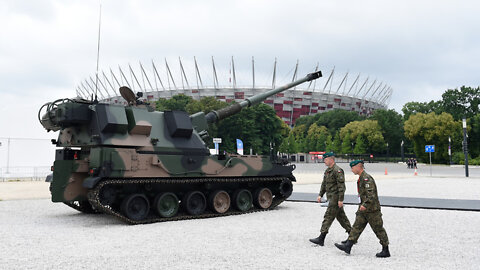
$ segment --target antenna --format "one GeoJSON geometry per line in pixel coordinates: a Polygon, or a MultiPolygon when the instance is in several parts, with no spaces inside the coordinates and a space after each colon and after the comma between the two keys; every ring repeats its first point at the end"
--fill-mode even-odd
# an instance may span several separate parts
{"type": "Polygon", "coordinates": [[[97,97],[98,83],[98,75],[99,57],[100,46],[101,22],[101,2],[100,4],[99,21],[98,39],[97,44],[97,56],[96,71],[96,75],[95,92],[95,99],[96,103],[98,101],[97,97]]]}

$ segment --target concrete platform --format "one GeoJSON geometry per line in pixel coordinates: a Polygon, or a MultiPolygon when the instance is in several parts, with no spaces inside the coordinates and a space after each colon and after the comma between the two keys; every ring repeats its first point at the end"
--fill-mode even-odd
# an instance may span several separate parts
{"type": "MultiPolygon", "coordinates": [[[[447,199],[423,198],[402,197],[384,196],[379,196],[381,206],[388,207],[408,208],[431,209],[449,210],[472,211],[480,211],[480,200],[469,200],[447,199]]],[[[295,192],[289,197],[288,201],[307,202],[316,202],[318,194],[314,193],[295,192]]],[[[345,194],[344,204],[358,204],[358,196],[345,194]]]]}

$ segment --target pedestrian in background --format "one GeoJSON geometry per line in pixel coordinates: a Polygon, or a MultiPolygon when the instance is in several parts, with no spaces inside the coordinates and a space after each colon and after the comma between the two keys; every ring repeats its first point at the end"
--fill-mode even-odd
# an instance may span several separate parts
{"type": "Polygon", "coordinates": [[[334,153],[328,152],[323,155],[324,164],[328,167],[325,171],[319,194],[316,201],[320,203],[322,198],[325,193],[327,194],[328,204],[321,227],[320,234],[317,238],[310,239],[311,242],[323,247],[325,238],[333,221],[337,219],[341,226],[345,229],[347,233],[350,233],[352,227],[344,211],[343,204],[345,189],[345,178],[343,169],[336,165],[334,153]]]}
{"type": "Polygon", "coordinates": [[[339,244],[335,243],[335,246],[340,249],[349,254],[353,245],[358,239],[368,223],[379,240],[382,247],[382,251],[376,254],[376,257],[390,257],[389,248],[388,249],[389,242],[387,234],[383,226],[383,222],[380,204],[378,197],[377,188],[373,177],[366,173],[364,169],[364,163],[360,160],[356,160],[349,163],[352,171],[355,175],[359,175],[357,182],[358,195],[360,199],[360,205],[358,210],[356,213],[356,218],[348,238],[346,242],[339,244]]]}

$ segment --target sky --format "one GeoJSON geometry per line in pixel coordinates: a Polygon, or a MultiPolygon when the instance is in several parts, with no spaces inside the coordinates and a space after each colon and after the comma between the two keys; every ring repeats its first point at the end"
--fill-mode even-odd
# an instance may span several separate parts
{"type": "MultiPolygon", "coordinates": [[[[278,61],[278,79],[285,80],[290,77],[295,64],[299,60],[299,76],[312,71],[318,62],[320,70],[327,74],[335,67],[336,74],[352,73],[351,81],[359,73],[387,84],[394,90],[388,108],[400,112],[405,102],[439,100],[444,90],[458,88],[463,85],[475,87],[480,86],[480,21],[478,17],[480,6],[479,1],[390,1],[380,0],[358,1],[353,0],[337,1],[272,0],[192,1],[64,0],[60,1],[38,0],[34,1],[0,0],[0,105],[0,167],[5,167],[7,152],[5,138],[33,138],[42,140],[11,140],[10,155],[10,166],[22,166],[26,164],[50,165],[53,160],[54,146],[48,142],[59,134],[44,131],[37,119],[38,108],[45,103],[61,98],[76,96],[75,88],[83,80],[94,75],[96,69],[100,3],[102,9],[99,69],[107,71],[119,67],[138,66],[139,61],[147,65],[153,60],[159,65],[166,59],[178,72],[178,58],[181,57],[186,70],[193,70],[193,56],[197,58],[205,82],[209,80],[212,55],[225,79],[231,57],[235,58],[235,69],[246,85],[251,71],[251,57],[255,57],[258,84],[269,85],[274,59],[278,61]]],[[[322,85],[327,81],[325,76],[318,83],[322,85]]],[[[341,80],[338,74],[335,80],[341,80]]]]}

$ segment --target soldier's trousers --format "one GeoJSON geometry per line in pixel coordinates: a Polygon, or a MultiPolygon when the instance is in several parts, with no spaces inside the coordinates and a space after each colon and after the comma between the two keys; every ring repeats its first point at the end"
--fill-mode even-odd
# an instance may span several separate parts
{"type": "Polygon", "coordinates": [[[373,212],[357,211],[356,218],[351,231],[349,235],[348,240],[356,242],[365,228],[368,223],[376,235],[379,240],[381,245],[384,246],[388,245],[389,243],[388,237],[386,231],[383,226],[382,214],[380,211],[381,210],[373,212]]]}
{"type": "Polygon", "coordinates": [[[336,218],[340,224],[346,231],[348,233],[350,232],[352,228],[350,223],[344,211],[343,207],[341,208],[338,207],[338,199],[334,198],[330,199],[329,200],[329,204],[325,213],[323,223],[322,221],[321,233],[328,233],[328,231],[331,225],[335,219],[336,218]]]}

